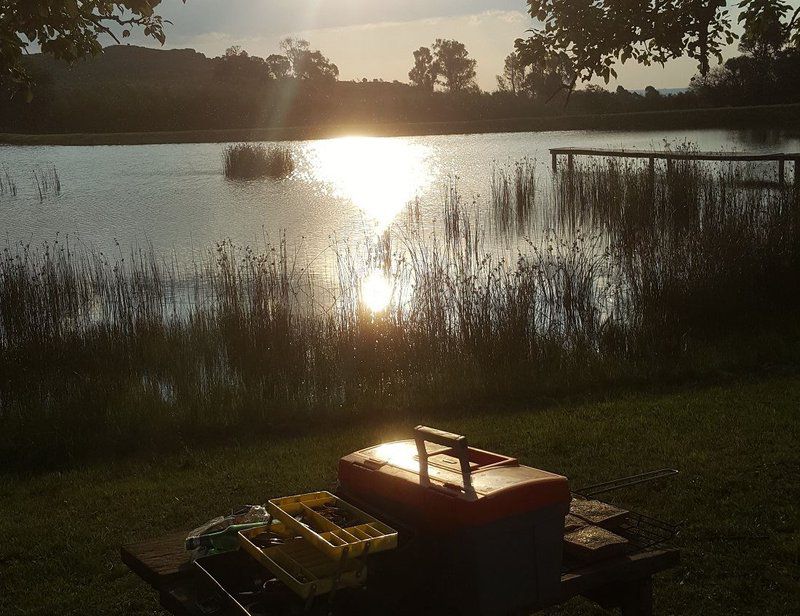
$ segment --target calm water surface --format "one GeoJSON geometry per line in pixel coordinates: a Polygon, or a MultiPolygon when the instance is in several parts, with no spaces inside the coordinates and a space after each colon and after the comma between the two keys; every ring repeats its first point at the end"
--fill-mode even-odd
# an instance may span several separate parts
{"type": "Polygon", "coordinates": [[[688,142],[704,150],[800,151],[800,135],[781,132],[706,130],[700,131],[622,132],[581,131],[390,138],[344,138],[294,143],[298,165],[293,177],[282,181],[229,182],[223,178],[221,156],[224,144],[72,147],[0,147],[0,175],[6,171],[17,184],[17,196],[0,195],[0,228],[7,244],[36,243],[68,240],[98,250],[127,252],[132,246],[151,246],[158,252],[184,261],[203,253],[221,240],[258,247],[277,240],[284,232],[290,245],[303,253],[321,270],[330,269],[332,259],[326,256],[334,242],[362,241],[390,227],[411,202],[418,202],[423,224],[434,227],[441,216],[443,200],[449,183],[454,179],[465,203],[479,211],[490,207],[492,167],[511,164],[525,157],[534,158],[543,186],[550,177],[549,147],[577,145],[596,147],[656,148],[688,142]],[[33,169],[56,166],[62,185],[62,194],[40,200],[33,178],[33,169]]]}

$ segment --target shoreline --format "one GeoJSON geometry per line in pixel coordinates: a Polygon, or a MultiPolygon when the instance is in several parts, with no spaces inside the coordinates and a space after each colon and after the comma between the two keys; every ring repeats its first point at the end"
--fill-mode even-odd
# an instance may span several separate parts
{"type": "Polygon", "coordinates": [[[259,141],[289,141],[332,138],[346,136],[394,137],[581,130],[616,130],[623,131],[724,128],[800,128],[800,102],[792,104],[657,111],[592,115],[574,115],[443,122],[315,125],[272,128],[241,128],[174,131],[45,134],[0,133],[0,145],[59,145],[72,146],[141,145],[259,141]]]}

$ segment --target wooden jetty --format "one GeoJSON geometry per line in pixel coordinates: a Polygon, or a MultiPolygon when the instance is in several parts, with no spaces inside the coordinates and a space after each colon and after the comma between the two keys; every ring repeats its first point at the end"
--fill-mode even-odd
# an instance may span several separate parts
{"type": "Polygon", "coordinates": [[[572,147],[550,148],[553,171],[558,170],[558,156],[566,156],[568,169],[572,169],[574,156],[587,156],[648,159],[651,173],[654,173],[655,160],[666,160],[668,169],[671,168],[672,162],[676,160],[724,161],[777,162],[779,181],[783,185],[785,181],[785,166],[786,160],[792,162],[794,173],[794,182],[796,186],[800,186],[800,152],[788,153],[759,153],[734,151],[730,152],[673,151],[667,150],[636,150],[572,147]]]}

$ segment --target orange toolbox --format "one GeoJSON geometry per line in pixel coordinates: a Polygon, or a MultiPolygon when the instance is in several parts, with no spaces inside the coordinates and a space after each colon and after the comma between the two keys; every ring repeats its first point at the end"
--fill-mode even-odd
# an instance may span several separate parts
{"type": "Polygon", "coordinates": [[[517,459],[468,446],[466,437],[418,425],[412,439],[372,446],[341,458],[338,473],[340,495],[395,527],[405,528],[414,538],[411,550],[400,550],[379,563],[383,570],[378,579],[389,580],[416,574],[418,590],[415,601],[425,596],[455,613],[502,614],[515,609],[557,602],[560,590],[564,521],[570,505],[571,494],[565,477],[519,464],[517,459]]]}

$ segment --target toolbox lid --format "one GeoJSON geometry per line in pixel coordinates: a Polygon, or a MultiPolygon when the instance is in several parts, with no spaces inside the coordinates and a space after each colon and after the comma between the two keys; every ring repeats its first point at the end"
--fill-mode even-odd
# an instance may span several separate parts
{"type": "Polygon", "coordinates": [[[570,495],[567,479],[560,475],[522,465],[514,458],[467,446],[466,438],[420,426],[415,431],[415,438],[372,446],[342,458],[339,467],[339,480],[344,489],[363,499],[395,502],[407,511],[415,511],[422,518],[433,521],[438,515],[460,525],[486,524],[493,519],[534,511],[553,504],[568,506],[570,495]]]}

